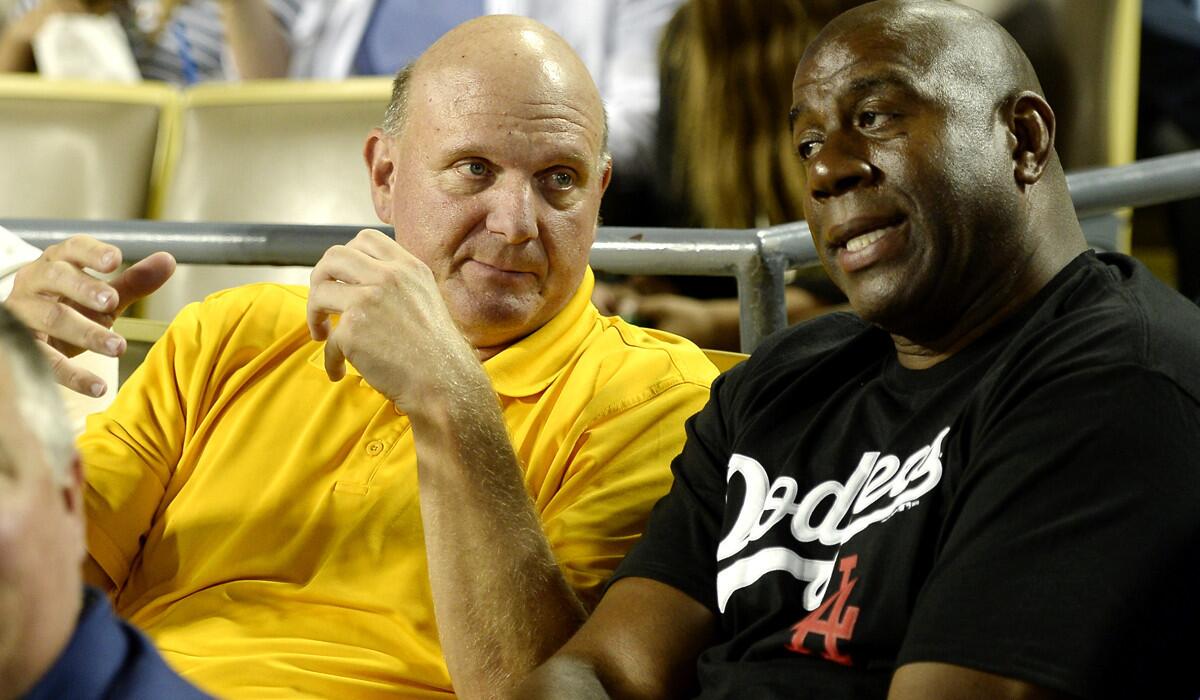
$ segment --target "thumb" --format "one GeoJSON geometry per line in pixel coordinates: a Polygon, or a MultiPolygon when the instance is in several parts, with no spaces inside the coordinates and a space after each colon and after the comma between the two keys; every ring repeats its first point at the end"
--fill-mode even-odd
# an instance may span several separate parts
{"type": "Polygon", "coordinates": [[[163,285],[176,270],[176,262],[169,253],[157,252],[130,267],[109,284],[118,292],[119,304],[113,315],[118,315],[132,304],[153,292],[163,285]]]}

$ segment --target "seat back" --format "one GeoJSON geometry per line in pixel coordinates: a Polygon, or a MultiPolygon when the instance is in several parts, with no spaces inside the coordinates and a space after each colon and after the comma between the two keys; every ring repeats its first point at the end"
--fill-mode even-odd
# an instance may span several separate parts
{"type": "Polygon", "coordinates": [[[719,372],[724,372],[739,364],[750,356],[744,353],[707,349],[702,350],[706,357],[715,365],[719,372]]]}
{"type": "Polygon", "coordinates": [[[363,78],[339,82],[250,81],[239,83],[199,85],[187,91],[179,106],[178,126],[170,142],[160,204],[155,217],[169,220],[368,225],[378,222],[369,195],[367,173],[361,154],[368,131],[381,123],[390,95],[390,79],[363,78]]]}
{"type": "Polygon", "coordinates": [[[146,83],[132,85],[46,80],[33,75],[0,75],[0,151],[4,156],[4,167],[0,169],[0,216],[15,218],[128,219],[146,217],[153,174],[160,169],[158,142],[168,136],[163,119],[169,105],[177,99],[177,92],[167,85],[146,83]]]}
{"type": "MultiPolygon", "coordinates": [[[[379,224],[370,198],[368,173],[361,154],[369,131],[380,124],[392,91],[390,78],[361,78],[338,82],[254,81],[230,84],[211,83],[190,88],[181,100],[175,129],[167,152],[161,200],[154,208],[157,218],[172,220],[355,225],[365,227],[379,224]]],[[[269,281],[287,284],[308,284],[307,268],[211,266],[181,266],[170,282],[148,299],[137,312],[146,318],[169,320],[185,305],[218,290],[253,282],[269,281]]]]}

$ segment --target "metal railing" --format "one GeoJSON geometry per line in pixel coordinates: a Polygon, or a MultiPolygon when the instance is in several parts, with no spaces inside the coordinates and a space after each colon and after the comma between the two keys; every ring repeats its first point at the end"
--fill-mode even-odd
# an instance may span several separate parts
{"type": "MultiPolygon", "coordinates": [[[[731,276],[736,278],[741,310],[741,348],[749,353],[769,334],[786,326],[784,281],[786,270],[817,264],[817,254],[806,223],[802,222],[761,229],[688,229],[601,227],[590,258],[594,268],[618,274],[673,274],[731,276]]],[[[126,260],[136,260],[163,249],[172,253],[179,262],[192,264],[313,265],[328,247],[351,239],[360,227],[230,223],[192,223],[161,221],[100,221],[16,219],[0,223],[36,246],[44,247],[84,232],[122,247],[126,260]]],[[[1115,243],[1116,221],[1110,216],[1094,216],[1125,207],[1148,205],[1200,195],[1200,150],[1125,165],[1073,173],[1066,179],[1090,244],[1110,249],[1115,243]]],[[[372,226],[391,234],[390,227],[372,226]]]]}

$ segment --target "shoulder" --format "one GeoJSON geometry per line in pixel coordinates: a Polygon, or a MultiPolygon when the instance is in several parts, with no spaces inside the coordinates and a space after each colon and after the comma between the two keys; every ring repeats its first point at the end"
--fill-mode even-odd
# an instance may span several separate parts
{"type": "Polygon", "coordinates": [[[304,287],[264,283],[240,286],[214,293],[200,302],[189,304],[177,317],[176,322],[198,323],[208,327],[240,327],[260,328],[269,333],[281,324],[290,327],[305,321],[307,291],[304,287]]]}
{"type": "Polygon", "coordinates": [[[1064,371],[1099,372],[1108,368],[1146,371],[1167,378],[1195,400],[1200,400],[1200,324],[1200,308],[1161,283],[1140,262],[1119,254],[1087,255],[1064,272],[1068,275],[1042,302],[1019,333],[1012,359],[1028,368],[1055,366],[1064,371]]]}
{"type": "Polygon", "coordinates": [[[881,357],[892,350],[890,339],[883,331],[863,321],[853,313],[837,312],[821,316],[778,332],[770,336],[754,351],[749,359],[723,376],[723,391],[730,395],[746,397],[779,395],[787,387],[831,362],[846,358],[848,353],[864,353],[872,358],[881,357]]]}
{"type": "Polygon", "coordinates": [[[619,318],[597,316],[595,332],[591,333],[568,370],[574,385],[590,380],[597,399],[611,412],[649,400],[673,389],[682,394],[694,395],[697,401],[705,400],[718,371],[701,349],[688,340],[675,335],[632,325],[619,318]]]}
{"type": "Polygon", "coordinates": [[[701,349],[688,340],[670,333],[636,326],[616,317],[599,316],[597,321],[598,333],[594,334],[585,345],[584,354],[599,365],[601,376],[605,376],[609,381],[642,378],[649,384],[668,386],[684,383],[701,386],[707,390],[717,374],[717,370],[701,349]]]}
{"type": "Polygon", "coordinates": [[[300,287],[271,284],[253,284],[221,291],[211,295],[201,302],[191,303],[178,313],[165,332],[162,345],[174,356],[185,360],[184,364],[209,366],[213,372],[219,366],[238,367],[250,358],[270,348],[284,347],[292,349],[309,341],[306,319],[307,289],[300,287]]]}

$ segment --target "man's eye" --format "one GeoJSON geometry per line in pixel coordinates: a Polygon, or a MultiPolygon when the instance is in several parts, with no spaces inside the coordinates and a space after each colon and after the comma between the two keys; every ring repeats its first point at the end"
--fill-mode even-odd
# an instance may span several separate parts
{"type": "Polygon", "coordinates": [[[859,125],[865,128],[879,127],[887,123],[892,116],[888,114],[868,110],[859,114],[859,125]]]}
{"type": "Polygon", "coordinates": [[[797,148],[797,152],[801,159],[802,160],[807,160],[814,156],[819,151],[820,145],[820,141],[811,140],[801,142],[797,148]]]}
{"type": "Polygon", "coordinates": [[[456,166],[461,173],[470,177],[482,177],[488,175],[488,168],[486,164],[478,161],[468,161],[456,166]]]}
{"type": "Polygon", "coordinates": [[[565,190],[569,189],[575,185],[575,178],[573,173],[563,170],[558,170],[548,174],[546,181],[551,188],[558,190],[565,190]]]}

